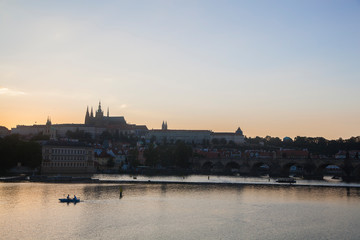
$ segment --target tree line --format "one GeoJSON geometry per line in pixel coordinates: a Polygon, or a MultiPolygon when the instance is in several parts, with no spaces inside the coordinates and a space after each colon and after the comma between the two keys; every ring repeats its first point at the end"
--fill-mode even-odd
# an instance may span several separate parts
{"type": "Polygon", "coordinates": [[[178,141],[174,144],[165,144],[157,146],[152,142],[148,145],[144,152],[144,156],[146,160],[145,163],[147,166],[154,167],[158,166],[167,167],[174,166],[172,167],[187,168],[190,166],[189,160],[192,155],[193,151],[191,146],[186,144],[182,141],[178,141]]]}
{"type": "Polygon", "coordinates": [[[293,140],[289,138],[282,141],[280,138],[276,137],[267,136],[263,138],[262,137],[248,138],[247,137],[246,141],[249,146],[261,146],[266,149],[290,148],[295,149],[307,149],[310,153],[315,154],[319,154],[323,155],[332,156],[342,150],[347,151],[356,150],[360,150],[360,137],[352,137],[348,139],[344,139],[340,138],[336,140],[328,140],[322,137],[307,137],[297,136],[293,140]]]}
{"type": "Polygon", "coordinates": [[[25,141],[20,139],[19,135],[10,135],[0,139],[0,172],[4,173],[8,170],[14,167],[20,162],[22,166],[33,168],[40,166],[42,158],[42,154],[41,145],[33,140],[25,141]]]}

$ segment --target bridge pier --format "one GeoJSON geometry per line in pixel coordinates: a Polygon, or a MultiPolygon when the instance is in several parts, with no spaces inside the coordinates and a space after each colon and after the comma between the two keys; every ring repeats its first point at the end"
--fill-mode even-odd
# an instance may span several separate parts
{"type": "Polygon", "coordinates": [[[239,174],[242,175],[249,175],[251,171],[250,166],[249,164],[245,163],[246,164],[242,164],[239,169],[239,174]]]}
{"type": "Polygon", "coordinates": [[[273,162],[270,167],[269,172],[269,177],[287,177],[288,175],[288,173],[286,171],[282,170],[284,169],[280,166],[281,165],[275,162],[273,162]]]}

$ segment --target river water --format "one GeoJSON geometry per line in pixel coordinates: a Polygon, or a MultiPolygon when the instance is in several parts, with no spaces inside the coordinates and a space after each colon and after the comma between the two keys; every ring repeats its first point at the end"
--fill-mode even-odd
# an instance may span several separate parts
{"type": "Polygon", "coordinates": [[[120,184],[72,184],[28,183],[0,183],[0,239],[194,239],[360,239],[360,188],[321,187],[317,186],[261,185],[206,185],[166,183],[162,184],[140,183],[121,184],[123,191],[123,198],[119,198],[120,184]],[[75,194],[83,201],[76,204],[59,203],[58,199],[68,194],[75,194]]]}

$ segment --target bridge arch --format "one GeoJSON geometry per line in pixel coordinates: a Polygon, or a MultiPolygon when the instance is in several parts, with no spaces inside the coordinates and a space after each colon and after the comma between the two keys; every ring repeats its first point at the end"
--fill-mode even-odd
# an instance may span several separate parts
{"type": "Polygon", "coordinates": [[[356,164],[358,165],[355,165],[351,175],[353,175],[351,176],[355,179],[353,180],[360,180],[360,164],[356,164]]]}
{"type": "Polygon", "coordinates": [[[343,165],[330,162],[326,163],[323,163],[318,166],[316,170],[316,175],[324,177],[324,176],[341,177],[346,175],[345,170],[344,172],[344,167],[343,165]]]}
{"type": "Polygon", "coordinates": [[[239,173],[240,171],[240,167],[241,167],[237,162],[233,161],[230,161],[226,163],[224,167],[224,170],[231,173],[239,173]]]}
{"type": "Polygon", "coordinates": [[[291,161],[286,163],[281,167],[281,175],[286,177],[289,176],[299,177],[303,176],[304,172],[304,165],[301,163],[295,161],[291,161]]]}
{"type": "Polygon", "coordinates": [[[225,168],[230,169],[239,169],[240,167],[240,166],[237,162],[233,161],[228,162],[225,166],[225,168]]]}
{"type": "Polygon", "coordinates": [[[265,161],[259,161],[255,163],[254,163],[251,168],[251,172],[250,170],[251,175],[257,175],[255,176],[265,175],[269,175],[270,173],[271,164],[265,161]]]}
{"type": "Polygon", "coordinates": [[[220,161],[218,161],[214,163],[211,170],[213,172],[220,172],[224,171],[224,164],[220,161]]]}
{"type": "Polygon", "coordinates": [[[211,161],[207,161],[202,164],[201,168],[205,170],[211,170],[213,166],[213,163],[211,161]]]}

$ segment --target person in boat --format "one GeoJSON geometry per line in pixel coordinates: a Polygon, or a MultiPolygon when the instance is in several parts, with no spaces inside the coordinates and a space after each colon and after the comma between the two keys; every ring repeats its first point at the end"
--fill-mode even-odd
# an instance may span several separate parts
{"type": "Polygon", "coordinates": [[[67,196],[67,200],[71,199],[70,198],[69,193],[67,196]]]}
{"type": "Polygon", "coordinates": [[[76,201],[77,199],[75,194],[73,199],[76,201]]]}

